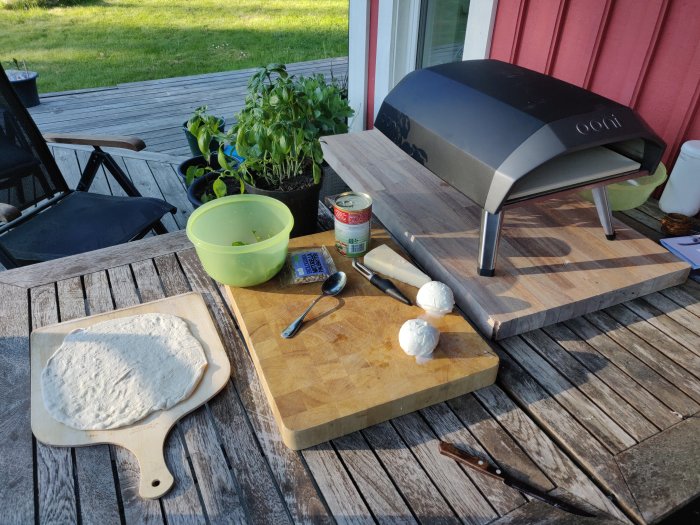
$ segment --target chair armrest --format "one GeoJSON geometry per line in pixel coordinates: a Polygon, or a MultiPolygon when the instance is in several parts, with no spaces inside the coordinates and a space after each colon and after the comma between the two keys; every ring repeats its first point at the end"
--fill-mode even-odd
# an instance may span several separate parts
{"type": "Polygon", "coordinates": [[[47,133],[43,135],[46,142],[83,145],[120,148],[138,151],[144,150],[146,146],[143,140],[137,137],[121,136],[92,136],[76,134],[51,133],[47,133]]]}
{"type": "Polygon", "coordinates": [[[0,203],[0,222],[4,222],[8,223],[16,219],[22,215],[19,209],[11,205],[3,203],[0,203]]]}

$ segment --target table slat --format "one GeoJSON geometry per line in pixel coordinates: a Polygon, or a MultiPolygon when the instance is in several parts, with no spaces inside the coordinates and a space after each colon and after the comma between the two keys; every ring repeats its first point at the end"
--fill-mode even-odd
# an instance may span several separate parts
{"type": "Polygon", "coordinates": [[[674,339],[700,358],[700,315],[692,313],[664,295],[657,293],[646,297],[642,300],[629,301],[626,305],[656,329],[674,339]]]}
{"type": "MultiPolygon", "coordinates": [[[[599,509],[616,518],[625,522],[629,521],[625,515],[601,490],[561,449],[567,447],[560,442],[558,446],[537,423],[527,414],[518,408],[511,398],[496,384],[474,393],[474,397],[481,403],[486,411],[494,417],[503,428],[555,485],[565,491],[567,499],[575,498],[572,502],[580,504],[586,508],[599,509]]],[[[501,465],[509,468],[510,456],[496,457],[501,465]]],[[[577,439],[584,438],[581,434],[572,433],[577,439]]],[[[581,429],[582,433],[586,434],[585,430],[581,429]]],[[[561,491],[557,494],[562,495],[561,491]]]]}
{"type": "Polygon", "coordinates": [[[275,481],[281,492],[287,508],[295,523],[326,523],[331,521],[328,510],[316,489],[314,482],[299,453],[289,450],[282,442],[276,427],[275,421],[244,344],[231,315],[219,291],[202,268],[194,250],[179,251],[177,257],[192,290],[202,294],[218,327],[232,364],[232,380],[275,481]]]}
{"type": "Polygon", "coordinates": [[[522,335],[522,339],[528,343],[532,349],[545,359],[560,373],[620,426],[626,432],[638,442],[643,440],[658,432],[658,428],[653,425],[622,397],[574,358],[563,348],[549,337],[541,330],[536,330],[522,335]]]}
{"type": "Polygon", "coordinates": [[[313,475],[316,483],[323,494],[335,520],[341,525],[351,525],[373,524],[375,521],[366,504],[357,489],[348,473],[344,468],[330,442],[326,442],[303,450],[301,454],[313,475]]]}
{"type": "Polygon", "coordinates": [[[385,422],[369,427],[361,432],[389,475],[393,480],[418,520],[423,523],[448,524],[460,523],[454,512],[415,457],[407,448],[390,422],[385,422]]]}
{"type": "MultiPolygon", "coordinates": [[[[681,343],[677,339],[683,339],[683,327],[674,321],[661,311],[641,301],[631,301],[623,306],[607,311],[615,320],[625,325],[628,330],[657,350],[693,376],[695,379],[700,378],[700,356],[681,343]],[[675,338],[666,332],[678,334],[675,338]]],[[[700,351],[700,337],[692,333],[692,337],[698,340],[686,343],[700,351]]],[[[700,326],[700,319],[696,319],[700,326]]]]}
{"type": "Polygon", "coordinates": [[[390,478],[360,432],[355,432],[333,440],[333,445],[365,501],[375,517],[380,523],[417,523],[411,511],[392,482],[390,478]]]}
{"type": "Polygon", "coordinates": [[[695,412],[699,405],[645,363],[627,351],[597,326],[591,323],[587,318],[579,317],[566,322],[565,325],[577,336],[588,343],[603,360],[597,367],[602,368],[612,363],[649,392],[677,415],[677,423],[685,415],[689,415],[695,412]]]}
{"type": "MultiPolygon", "coordinates": [[[[254,522],[282,524],[292,521],[276,487],[250,427],[247,423],[245,413],[235,392],[234,386],[230,383],[220,394],[208,402],[212,422],[238,484],[245,507],[248,512],[249,520],[254,522]]],[[[190,287],[174,254],[154,258],[154,260],[165,294],[169,296],[189,292],[190,287]]]]}
{"type": "MultiPolygon", "coordinates": [[[[234,473],[230,470],[220,445],[212,422],[204,406],[181,418],[176,425],[184,438],[208,517],[214,521],[230,519],[236,522],[247,522],[246,508],[239,493],[240,489],[234,473]]],[[[154,301],[165,297],[157,271],[152,260],[145,260],[131,265],[137,288],[142,302],[154,301]]]]}
{"type": "MultiPolygon", "coordinates": [[[[588,374],[589,380],[596,377],[621,397],[660,430],[679,422],[678,416],[668,407],[628,375],[598,352],[584,340],[580,339],[577,335],[564,324],[555,324],[542,330],[563,349],[567,351],[567,356],[572,358],[583,367],[583,373],[588,374]]],[[[546,357],[550,357],[549,351],[546,357]]]]}
{"type": "MultiPolygon", "coordinates": [[[[80,502],[80,516],[83,524],[103,525],[109,523],[117,523],[120,519],[120,513],[111,458],[110,450],[108,445],[98,445],[87,447],[77,447],[73,449],[78,492],[78,498],[80,502]]],[[[83,317],[86,313],[81,279],[77,277],[57,282],[58,306],[61,322],[83,317]]]]}
{"type": "Polygon", "coordinates": [[[619,452],[628,448],[636,443],[617,423],[595,405],[591,404],[585,396],[570,382],[519,337],[514,337],[501,341],[500,347],[504,350],[536,379],[543,388],[583,426],[612,453],[619,452]]]}
{"type": "Polygon", "coordinates": [[[700,383],[689,372],[632,332],[614,318],[615,313],[624,313],[623,306],[617,306],[602,311],[589,314],[585,317],[626,350],[655,371],[694,401],[687,406],[688,414],[696,413],[700,408],[700,383]]]}
{"type": "MultiPolygon", "coordinates": [[[[39,512],[39,523],[72,523],[77,521],[77,512],[76,489],[73,476],[73,460],[71,448],[45,445],[36,441],[37,485],[39,512]]],[[[57,302],[54,284],[50,284],[31,289],[30,294],[30,301],[32,329],[38,328],[58,322],[57,302]]]]}
{"type": "MultiPolygon", "coordinates": [[[[444,441],[457,444],[471,454],[483,458],[493,464],[493,460],[485,451],[474,437],[451,410],[446,403],[440,403],[421,410],[421,414],[436,434],[438,438],[444,441]]],[[[469,468],[459,465],[487,499],[499,515],[504,515],[527,502],[525,498],[517,491],[507,486],[500,481],[469,468]]]]}
{"type": "Polygon", "coordinates": [[[411,450],[461,520],[467,523],[480,524],[488,523],[498,517],[497,513],[468,476],[454,461],[439,454],[437,437],[419,414],[414,412],[391,420],[393,425],[406,444],[411,450]]]}
{"type": "MultiPolygon", "coordinates": [[[[124,509],[125,520],[129,523],[145,522],[150,523],[164,523],[161,507],[158,500],[145,500],[140,497],[138,492],[140,475],[139,466],[134,456],[127,450],[117,446],[110,446],[117,469],[119,486],[124,509]]],[[[83,279],[89,316],[114,310],[115,306],[121,308],[135,304],[114,293],[114,304],[110,291],[110,283],[106,272],[96,272],[85,275],[83,279]]],[[[131,281],[130,275],[125,275],[120,287],[112,290],[128,290],[128,285],[131,281]]]]}
{"type": "MultiPolygon", "coordinates": [[[[633,498],[626,486],[623,478],[614,462],[613,455],[585,428],[574,418],[523,368],[518,364],[504,351],[496,349],[501,359],[499,374],[499,385],[525,408],[530,416],[551,435],[564,450],[570,454],[611,493],[616,495],[619,503],[628,512],[635,516],[641,521],[641,515],[633,498]]],[[[523,437],[519,437],[518,442],[524,445],[523,437]]],[[[477,391],[477,397],[481,399],[481,391],[477,391]]],[[[500,399],[505,403],[506,399],[500,399]]]]}

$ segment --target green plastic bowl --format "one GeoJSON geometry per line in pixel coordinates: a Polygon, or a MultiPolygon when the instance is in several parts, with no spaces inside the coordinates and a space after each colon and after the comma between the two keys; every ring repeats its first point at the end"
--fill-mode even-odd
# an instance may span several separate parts
{"type": "MultiPolygon", "coordinates": [[[[655,189],[665,181],[667,177],[667,172],[664,165],[660,163],[657,169],[653,174],[608,185],[607,188],[608,200],[612,211],[622,211],[632,209],[642,205],[647,201],[655,189]]],[[[578,193],[583,198],[589,202],[593,202],[593,198],[590,190],[584,190],[578,193]]]]}
{"type": "Polygon", "coordinates": [[[290,233],[293,226],[293,218],[288,206],[277,200],[263,195],[241,194],[216,199],[205,204],[194,211],[188,220],[186,230],[187,236],[194,245],[198,256],[206,272],[218,282],[236,287],[244,287],[257,285],[269,280],[282,268],[286,257],[290,233]]]}

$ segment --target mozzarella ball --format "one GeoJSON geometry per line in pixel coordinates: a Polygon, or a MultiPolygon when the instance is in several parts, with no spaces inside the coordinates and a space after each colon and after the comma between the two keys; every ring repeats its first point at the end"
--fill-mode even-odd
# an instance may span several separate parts
{"type": "Polygon", "coordinates": [[[429,314],[436,316],[444,316],[452,311],[455,303],[453,292],[448,286],[441,282],[436,281],[432,281],[425,284],[419,289],[416,300],[417,304],[429,314]]]}
{"type": "Polygon", "coordinates": [[[433,326],[423,319],[413,319],[405,322],[402,326],[399,332],[399,343],[404,352],[412,356],[423,357],[427,357],[433,352],[437,345],[439,340],[439,331],[433,326]]]}

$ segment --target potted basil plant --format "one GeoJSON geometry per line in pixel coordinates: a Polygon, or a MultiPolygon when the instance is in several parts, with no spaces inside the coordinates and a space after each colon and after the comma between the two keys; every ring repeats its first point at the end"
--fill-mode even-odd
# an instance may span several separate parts
{"type": "Polygon", "coordinates": [[[191,152],[193,156],[197,156],[201,154],[205,151],[217,151],[219,143],[216,140],[217,135],[224,132],[225,121],[223,117],[219,117],[207,113],[208,106],[204,105],[196,108],[192,115],[187,121],[183,123],[183,129],[191,152]]]}
{"type": "Polygon", "coordinates": [[[246,192],[270,196],[284,202],[292,211],[295,223],[292,236],[309,234],[316,230],[319,194],[322,172],[323,155],[319,140],[322,136],[348,132],[347,119],[354,114],[347,102],[341,83],[335,79],[327,81],[323,75],[299,76],[290,75],[283,64],[271,64],[258,70],[250,79],[244,108],[237,116],[237,122],[227,135],[242,159],[235,170],[246,192]]]}
{"type": "Polygon", "coordinates": [[[188,188],[194,180],[212,171],[219,171],[221,167],[218,162],[218,156],[211,154],[219,149],[220,141],[224,135],[224,119],[207,113],[207,106],[201,106],[196,109],[190,119],[182,125],[187,138],[189,146],[193,156],[180,164],[178,168],[178,172],[188,188]]]}

